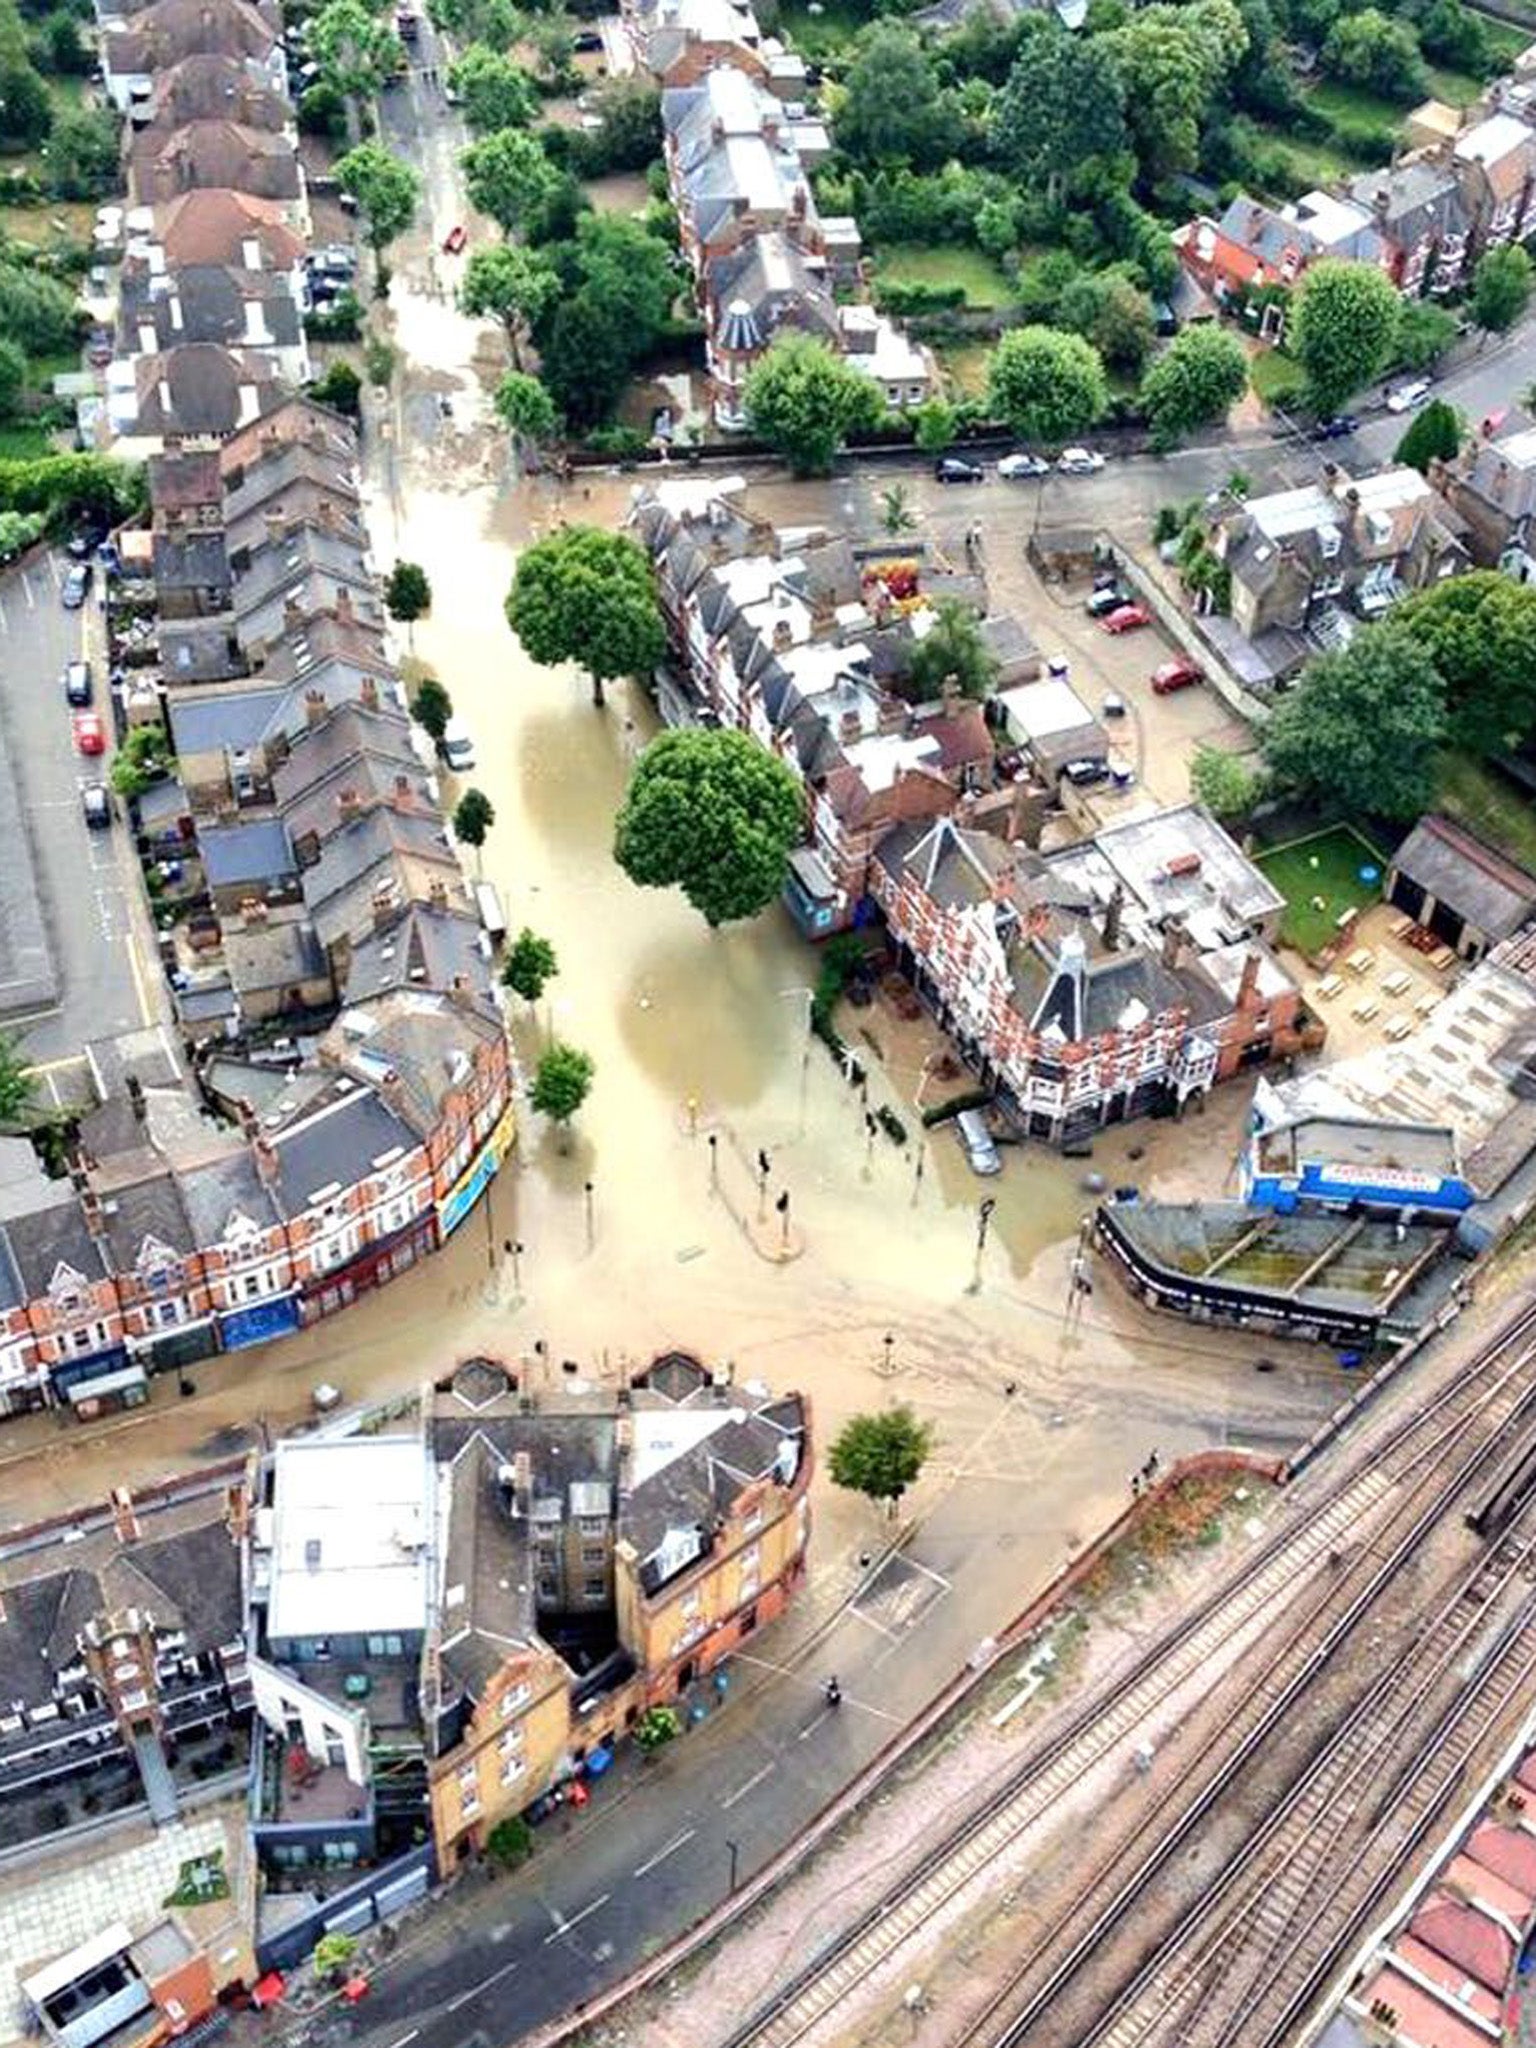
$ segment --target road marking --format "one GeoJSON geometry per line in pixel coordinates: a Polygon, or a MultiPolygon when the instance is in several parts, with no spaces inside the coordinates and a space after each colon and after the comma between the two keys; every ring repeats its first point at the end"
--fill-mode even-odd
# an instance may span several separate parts
{"type": "Polygon", "coordinates": [[[420,2028],[414,2028],[391,2044],[391,2048],[408,2048],[408,2044],[418,2038],[420,2032],[420,2028]]]}
{"type": "Polygon", "coordinates": [[[890,1641],[902,1640],[899,1635],[871,1616],[864,1612],[856,1605],[851,1605],[848,1611],[852,1617],[861,1621],[890,1641]]]}
{"type": "Polygon", "coordinates": [[[951,1582],[938,1572],[928,1567],[919,1560],[904,1553],[898,1553],[905,1564],[922,1573],[945,1590],[951,1590],[951,1582]]]}
{"type": "Polygon", "coordinates": [[[609,1902],[611,1895],[605,1893],[585,1907],[570,1919],[565,1919],[556,1912],[557,1924],[553,1931],[544,1938],[543,1945],[549,1945],[560,1939],[581,1922],[609,1902]]]}
{"type": "Polygon", "coordinates": [[[728,1810],[776,1770],[776,1762],[770,1761],[734,1792],[721,1802],[722,1810],[728,1810]]]}
{"type": "Polygon", "coordinates": [[[140,1010],[142,1026],[147,1028],[156,1020],[151,1006],[141,968],[134,934],[130,931],[125,934],[125,940],[131,973],[140,1010]]]}
{"type": "Polygon", "coordinates": [[[3,602],[0,602],[0,631],[9,631],[9,620],[3,602]]]}
{"type": "Polygon", "coordinates": [[[681,1833],[649,1859],[635,1870],[633,1874],[636,1878],[643,1877],[692,1839],[696,1833],[696,1829],[690,1828],[681,1833]]]}
{"type": "Polygon", "coordinates": [[[23,570],[20,580],[26,597],[28,609],[36,610],[36,600],[33,592],[29,574],[23,570]]]}
{"type": "Polygon", "coordinates": [[[448,2003],[446,2010],[451,2013],[487,1990],[495,1983],[519,1967],[521,1958],[516,1958],[475,1986],[460,1994],[448,2003]]]}

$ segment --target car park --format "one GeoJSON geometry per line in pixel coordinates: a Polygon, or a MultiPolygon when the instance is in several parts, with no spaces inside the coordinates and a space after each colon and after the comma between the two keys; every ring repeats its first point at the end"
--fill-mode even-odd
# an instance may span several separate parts
{"type": "Polygon", "coordinates": [[[1359,425],[1357,417],[1351,414],[1341,414],[1324,420],[1315,428],[1315,437],[1320,440],[1330,440],[1346,437],[1356,432],[1359,425]]]}
{"type": "Polygon", "coordinates": [[[73,718],[73,735],[76,748],[81,755],[96,756],[103,754],[106,746],[105,728],[102,718],[95,711],[80,711],[73,718]]]}
{"type": "Polygon", "coordinates": [[[1097,587],[1085,601],[1085,610],[1091,618],[1102,618],[1128,604],[1130,600],[1125,591],[1117,584],[1111,583],[1097,587]]]}
{"type": "Polygon", "coordinates": [[[956,456],[944,456],[935,463],[934,474],[937,481],[946,484],[974,483],[983,481],[983,471],[980,465],[956,456]]]}
{"type": "Polygon", "coordinates": [[[1001,1173],[1002,1163],[995,1142],[988,1128],[982,1111],[978,1107],[960,1111],[955,1120],[956,1129],[972,1171],[981,1176],[989,1177],[1001,1173]]]}
{"type": "Polygon", "coordinates": [[[1140,603],[1125,603],[1107,613],[1100,621],[1102,628],[1113,636],[1148,626],[1151,622],[1150,613],[1140,603]]]}
{"type": "Polygon", "coordinates": [[[1034,479],[1050,474],[1052,464],[1041,456],[1016,451],[1000,459],[997,465],[997,475],[1004,480],[1034,479]]]}
{"type": "Polygon", "coordinates": [[[1058,472],[1070,475],[1092,475],[1103,469],[1105,460],[1101,453],[1075,446],[1064,449],[1056,464],[1058,472]]]}
{"type": "Polygon", "coordinates": [[[1203,672],[1194,662],[1181,657],[1166,662],[1153,671],[1150,681],[1153,692],[1158,695],[1171,694],[1183,689],[1197,685],[1203,680],[1203,672]]]}
{"type": "Polygon", "coordinates": [[[1398,415],[1413,410],[1425,400],[1431,388],[1431,380],[1426,377],[1418,377],[1398,385],[1388,392],[1386,400],[1387,411],[1398,415]]]}
{"type": "Polygon", "coordinates": [[[67,570],[61,585],[61,603],[65,609],[76,610],[83,606],[92,581],[92,571],[90,563],[77,561],[67,570]]]}
{"type": "Polygon", "coordinates": [[[66,701],[73,707],[89,707],[93,702],[93,681],[90,663],[82,659],[68,662],[64,674],[66,701]]]}
{"type": "Polygon", "coordinates": [[[95,830],[110,828],[113,814],[110,794],[106,786],[100,783],[86,783],[81,790],[82,811],[88,828],[95,830]]]}
{"type": "Polygon", "coordinates": [[[467,232],[462,223],[456,223],[450,229],[445,237],[442,245],[444,253],[457,254],[465,248],[467,241],[467,232]]]}

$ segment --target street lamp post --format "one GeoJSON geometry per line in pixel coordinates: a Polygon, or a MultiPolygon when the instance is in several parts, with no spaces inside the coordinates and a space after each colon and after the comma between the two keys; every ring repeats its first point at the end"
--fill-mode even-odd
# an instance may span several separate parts
{"type": "Polygon", "coordinates": [[[982,1259],[992,1216],[996,1206],[995,1198],[987,1197],[979,1205],[975,1255],[972,1280],[968,1292],[978,1292],[981,1284],[982,1259]]]}
{"type": "Polygon", "coordinates": [[[594,1182],[589,1179],[584,1182],[585,1219],[588,1242],[590,1247],[594,1233],[594,1210],[593,1206],[594,1182]]]}
{"type": "Polygon", "coordinates": [[[737,1889],[738,1879],[738,1843],[733,1839],[727,1838],[725,1845],[729,1853],[729,1894],[733,1895],[737,1889]]]}
{"type": "Polygon", "coordinates": [[[709,1151],[710,1167],[710,1184],[712,1189],[718,1186],[718,1139],[716,1133],[710,1132],[707,1139],[709,1151]]]}
{"type": "Polygon", "coordinates": [[[503,1249],[506,1256],[511,1260],[515,1288],[520,1294],[521,1290],[520,1260],[525,1247],[521,1240],[506,1239],[503,1243],[503,1249]]]}

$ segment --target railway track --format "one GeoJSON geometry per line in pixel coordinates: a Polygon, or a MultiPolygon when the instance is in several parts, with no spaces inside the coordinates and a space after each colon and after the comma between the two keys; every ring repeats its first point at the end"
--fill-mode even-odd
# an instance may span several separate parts
{"type": "MultiPolygon", "coordinates": [[[[1399,1422],[1363,1461],[1322,1492],[1304,1523],[1277,1530],[1228,1581],[1170,1629],[1132,1667],[1112,1680],[934,1845],[927,1861],[899,1879],[782,1984],[776,1996],[729,2035],[722,2048],[793,2048],[848,1995],[888,1962],[1087,1772],[1110,1755],[1237,1633],[1259,1620],[1325,1557],[1337,1558],[1394,1493],[1422,1480],[1436,1501],[1435,1515],[1465,1484],[1486,1452],[1486,1443],[1536,1413],[1536,1311],[1536,1305],[1514,1316],[1423,1409],[1399,1422]],[[1435,1478],[1447,1456],[1456,1459],[1453,1482],[1435,1478]]],[[[970,2037],[977,2042],[994,2038],[985,2031],[1040,1959],[1037,1955],[1019,1972],[970,2037]]],[[[1053,1985],[1071,1981],[1092,1943],[1084,1939],[1051,1975],[1053,1985]]],[[[1337,1583],[1329,1586],[1294,1632],[1299,1637],[1337,1595],[1337,1583]]],[[[1009,2021],[998,2041],[1023,2041],[1027,2034],[1009,2021]]],[[[1400,1500],[1388,1528],[1411,1510],[1400,1500]]],[[[1379,1591],[1380,1568],[1367,1575],[1379,1591]]],[[[1030,2002],[1037,2017],[1045,2003],[1030,2002]]]]}

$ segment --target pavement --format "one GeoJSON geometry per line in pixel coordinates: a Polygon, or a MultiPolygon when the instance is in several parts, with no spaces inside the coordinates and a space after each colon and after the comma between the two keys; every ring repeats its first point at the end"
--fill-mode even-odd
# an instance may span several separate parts
{"type": "MultiPolygon", "coordinates": [[[[86,1042],[158,1022],[161,979],[150,941],[142,889],[127,822],[120,814],[110,831],[91,832],[84,822],[79,794],[84,784],[106,780],[112,752],[90,760],[77,754],[62,679],[65,663],[84,654],[93,664],[96,710],[113,732],[98,579],[85,608],[66,612],[58,599],[64,556],[49,550],[0,575],[0,666],[7,683],[0,704],[0,748],[23,808],[33,874],[7,862],[0,897],[7,922],[20,906],[39,926],[50,960],[55,993],[6,1007],[6,1027],[16,1029],[51,1102],[90,1100],[82,1049],[86,1042]]],[[[7,975],[0,943],[0,1003],[7,975]]],[[[0,821],[4,808],[0,776],[0,821]]]]}

